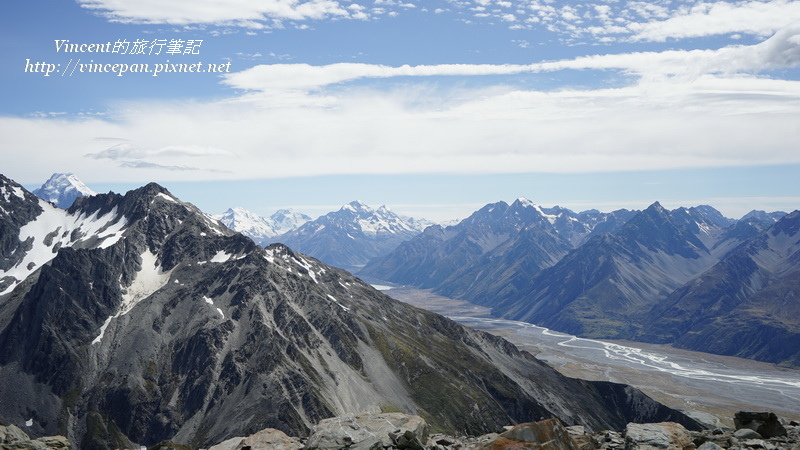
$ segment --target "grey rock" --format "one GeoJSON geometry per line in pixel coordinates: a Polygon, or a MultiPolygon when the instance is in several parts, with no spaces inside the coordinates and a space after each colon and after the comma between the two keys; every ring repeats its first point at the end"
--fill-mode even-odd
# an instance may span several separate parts
{"type": "Polygon", "coordinates": [[[11,449],[25,450],[70,449],[70,443],[65,436],[51,436],[43,437],[31,440],[27,434],[19,428],[13,424],[8,426],[4,426],[0,425],[0,449],[5,450],[13,450],[11,449]]]}
{"type": "Polygon", "coordinates": [[[384,414],[366,414],[350,416],[341,416],[323,420],[316,425],[304,448],[308,450],[315,449],[338,449],[345,447],[354,450],[365,450],[388,447],[420,449],[425,447],[421,444],[428,441],[428,425],[421,417],[417,416],[398,413],[386,413],[384,414]]]}
{"type": "Polygon", "coordinates": [[[759,433],[751,429],[747,428],[742,428],[737,430],[733,434],[733,436],[738,439],[761,439],[763,436],[759,433]]]}
{"type": "Polygon", "coordinates": [[[246,438],[239,435],[239,437],[235,437],[231,438],[212,446],[207,449],[209,450],[235,450],[240,443],[246,438]]]}
{"type": "Polygon", "coordinates": [[[6,426],[0,426],[0,443],[3,444],[13,443],[19,441],[25,441],[29,440],[29,436],[25,432],[15,425],[14,424],[6,426]]]}
{"type": "Polygon", "coordinates": [[[640,424],[632,423],[627,425],[625,432],[625,448],[629,450],[635,449],[640,450],[662,449],[677,450],[693,446],[692,440],[688,431],[681,424],[667,422],[652,424],[640,424]]]}
{"type": "Polygon", "coordinates": [[[723,448],[715,443],[710,441],[704,443],[697,448],[697,450],[722,450],[723,448]]]}
{"type": "Polygon", "coordinates": [[[571,426],[565,427],[568,432],[571,436],[578,436],[586,434],[585,427],[580,425],[574,425],[576,426],[571,426]]]}
{"type": "Polygon", "coordinates": [[[269,428],[260,431],[242,440],[235,448],[237,450],[297,450],[302,448],[303,446],[298,439],[289,437],[286,434],[279,430],[269,428]]]}

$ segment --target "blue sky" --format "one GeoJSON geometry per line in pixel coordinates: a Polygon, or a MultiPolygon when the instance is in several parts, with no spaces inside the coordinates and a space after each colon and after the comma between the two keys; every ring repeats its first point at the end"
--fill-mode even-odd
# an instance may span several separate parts
{"type": "Polygon", "coordinates": [[[0,87],[1,172],[28,186],[39,186],[52,172],[72,172],[97,191],[122,191],[154,180],[211,214],[238,205],[266,215],[281,207],[292,207],[316,216],[354,199],[435,220],[463,217],[487,202],[525,197],[546,206],[557,204],[575,209],[642,208],[657,200],[670,207],[708,203],[735,218],[752,209],[793,210],[800,206],[800,1],[468,0],[399,1],[391,0],[235,0],[231,1],[35,0],[10,3],[0,19],[0,87]],[[142,42],[147,54],[57,52],[55,40],[78,44],[142,42]],[[152,43],[198,43],[184,55],[152,43]],[[156,67],[192,67],[203,71],[152,74],[156,67]],[[118,75],[114,63],[144,70],[118,75]],[[90,72],[87,63],[102,64],[110,73],[90,72]],[[209,63],[227,71],[208,74],[209,63]]]}

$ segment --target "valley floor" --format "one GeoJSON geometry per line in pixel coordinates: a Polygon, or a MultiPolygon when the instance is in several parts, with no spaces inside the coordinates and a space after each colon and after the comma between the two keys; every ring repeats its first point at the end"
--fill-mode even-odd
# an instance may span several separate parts
{"type": "Polygon", "coordinates": [[[502,336],[519,347],[530,352],[568,376],[592,380],[604,380],[628,384],[640,389],[656,400],[668,406],[682,410],[705,422],[731,426],[734,413],[741,410],[769,410],[789,419],[800,420],[800,370],[785,369],[772,364],[743,359],[682,350],[668,346],[622,341],[606,341],[582,339],[525,323],[491,318],[488,309],[463,301],[439,296],[428,291],[402,287],[389,288],[388,283],[376,283],[375,286],[394,298],[421,308],[442,314],[468,326],[502,336]]]}

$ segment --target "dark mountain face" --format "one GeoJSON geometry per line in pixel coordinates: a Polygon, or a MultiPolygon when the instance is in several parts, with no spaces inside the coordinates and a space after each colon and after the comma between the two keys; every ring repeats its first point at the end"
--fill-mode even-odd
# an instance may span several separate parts
{"type": "Polygon", "coordinates": [[[294,435],[305,435],[310,425],[325,417],[362,411],[396,410],[423,415],[437,429],[479,434],[505,424],[552,416],[594,428],[621,428],[630,420],[688,420],[626,387],[608,383],[592,383],[566,378],[500,338],[468,329],[442,317],[390,299],[349,274],[277,244],[264,249],[179,200],[154,183],[120,196],[113,193],[80,199],[66,212],[43,203],[4,177],[0,189],[1,227],[26,244],[4,245],[4,277],[13,277],[0,299],[0,396],[3,400],[0,421],[14,424],[32,420],[31,435],[65,434],[82,448],[129,448],[137,444],[151,445],[167,438],[196,448],[272,426],[294,435]],[[40,264],[21,270],[13,261],[25,262],[27,258],[40,264]]]}
{"type": "Polygon", "coordinates": [[[800,365],[800,299],[797,295],[800,277],[800,211],[785,216],[764,232],[752,238],[723,259],[711,269],[673,293],[649,312],[648,321],[651,325],[644,329],[639,339],[657,342],[671,342],[680,347],[703,351],[751,358],[796,366],[800,365]]]}
{"type": "Polygon", "coordinates": [[[405,241],[420,233],[386,207],[374,209],[358,201],[354,201],[333,212],[306,223],[295,229],[269,239],[270,242],[280,242],[307,254],[312,255],[324,262],[341,268],[350,269],[360,268],[371,259],[384,255],[405,241]]]}
{"type": "Polygon", "coordinates": [[[432,288],[439,294],[467,299],[480,304],[491,305],[503,299],[517,296],[519,291],[527,289],[530,278],[543,268],[553,265],[575,245],[579,245],[600,229],[616,230],[629,214],[624,210],[606,214],[591,210],[578,214],[562,207],[542,208],[521,197],[509,206],[505,201],[486,205],[455,226],[428,228],[422,235],[403,243],[388,255],[373,260],[358,274],[368,277],[425,288],[432,288]]]}
{"type": "Polygon", "coordinates": [[[528,322],[587,337],[632,339],[672,344],[690,349],[747,357],[799,366],[797,331],[800,315],[796,312],[797,256],[795,240],[796,214],[752,212],[739,221],[728,219],[712,207],[705,205],[668,211],[657,202],[642,212],[619,211],[604,216],[594,210],[576,214],[561,208],[539,208],[522,199],[512,205],[501,203],[488,205],[455,227],[427,229],[426,233],[401,245],[388,256],[374,260],[360,273],[366,276],[434,290],[438,293],[492,307],[495,315],[528,322]]]}
{"type": "Polygon", "coordinates": [[[563,331],[590,337],[631,338],[640,325],[640,318],[661,299],[717,262],[699,236],[707,238],[710,245],[721,230],[696,211],[680,209],[670,213],[657,202],[634,217],[615,234],[596,236],[568,254],[552,267],[545,269],[531,279],[523,296],[507,297],[497,304],[493,312],[504,317],[531,322],[563,331]]]}

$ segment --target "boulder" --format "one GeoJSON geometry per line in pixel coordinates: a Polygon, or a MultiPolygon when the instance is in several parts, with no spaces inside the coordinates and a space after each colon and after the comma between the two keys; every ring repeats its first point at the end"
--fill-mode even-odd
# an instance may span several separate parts
{"type": "Polygon", "coordinates": [[[304,448],[308,450],[315,449],[339,449],[345,447],[351,450],[367,450],[375,448],[395,447],[401,449],[412,449],[423,448],[422,444],[428,441],[428,424],[419,416],[396,413],[386,413],[384,414],[366,414],[351,416],[341,416],[322,420],[315,427],[304,448]]]}
{"type": "Polygon", "coordinates": [[[720,446],[713,442],[709,441],[707,441],[698,447],[697,450],[723,450],[723,447],[720,446]]]}
{"type": "Polygon", "coordinates": [[[260,431],[242,440],[235,448],[235,450],[296,450],[300,449],[304,446],[296,439],[288,436],[280,430],[268,428],[260,431]]]}
{"type": "Polygon", "coordinates": [[[290,437],[281,431],[271,428],[267,428],[247,437],[237,437],[226,440],[209,448],[208,450],[297,450],[302,448],[303,446],[299,439],[290,437]]]}
{"type": "Polygon", "coordinates": [[[19,441],[25,441],[29,440],[29,436],[17,426],[12,424],[13,425],[4,426],[0,425],[0,444],[7,444],[19,441]]]}
{"type": "Polygon", "coordinates": [[[671,422],[663,422],[652,424],[643,424],[629,423],[626,428],[625,433],[625,446],[626,450],[654,450],[659,449],[680,450],[695,446],[688,431],[682,425],[671,422]]]}
{"type": "Polygon", "coordinates": [[[15,425],[4,426],[0,425],[0,448],[5,449],[31,450],[62,449],[69,449],[71,446],[67,438],[63,436],[49,436],[31,440],[27,434],[15,425]]]}
{"type": "Polygon", "coordinates": [[[60,436],[52,436],[42,437],[34,440],[33,442],[38,442],[42,444],[44,448],[51,449],[70,449],[71,447],[69,440],[66,437],[58,435],[60,436]]]}
{"type": "Polygon", "coordinates": [[[760,439],[764,436],[754,430],[747,428],[743,428],[735,431],[733,436],[738,439],[760,439]]]}
{"type": "Polygon", "coordinates": [[[497,450],[504,449],[563,450],[580,450],[579,446],[558,419],[554,418],[542,421],[520,424],[500,434],[497,439],[482,448],[497,450]]]}
{"type": "Polygon", "coordinates": [[[775,437],[786,436],[787,432],[785,428],[774,413],[770,412],[758,412],[740,411],[735,413],[734,422],[736,430],[747,428],[755,431],[763,437],[768,439],[775,437]]]}
{"type": "Polygon", "coordinates": [[[209,450],[235,450],[238,445],[246,438],[241,436],[240,436],[238,437],[231,438],[212,446],[207,449],[209,450]]]}

